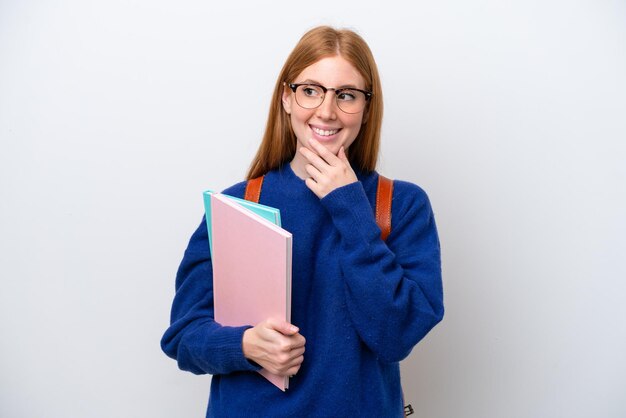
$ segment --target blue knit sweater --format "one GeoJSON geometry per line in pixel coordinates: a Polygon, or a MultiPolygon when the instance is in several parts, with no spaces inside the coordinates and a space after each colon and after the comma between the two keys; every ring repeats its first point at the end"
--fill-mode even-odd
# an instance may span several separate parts
{"type": "MultiPolygon", "coordinates": [[[[431,206],[423,190],[408,182],[395,180],[392,207],[392,231],[386,241],[382,241],[373,215],[378,173],[356,173],[360,181],[339,188],[319,200],[288,165],[265,175],[260,203],[281,209],[282,227],[293,233],[292,321],[307,340],[303,363],[297,375],[290,380],[290,389],[283,393],[257,373],[258,366],[247,360],[242,354],[242,334],[249,327],[224,327],[213,321],[212,268],[204,219],[191,238],[176,277],[176,292],[171,313],[171,323],[160,344],[167,355],[177,360],[180,368],[196,374],[213,374],[207,417],[403,417],[399,363],[412,349],[443,317],[443,305],[439,243],[431,206]]],[[[224,193],[239,197],[244,195],[245,181],[226,189],[224,193]]]]}

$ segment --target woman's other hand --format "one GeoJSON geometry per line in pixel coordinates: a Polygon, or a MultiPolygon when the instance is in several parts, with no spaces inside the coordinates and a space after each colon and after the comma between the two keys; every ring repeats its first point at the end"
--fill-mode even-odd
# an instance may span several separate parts
{"type": "Polygon", "coordinates": [[[310,146],[315,152],[305,147],[301,147],[299,151],[306,159],[309,163],[304,167],[309,177],[305,179],[306,186],[315,193],[320,199],[324,197],[329,193],[338,188],[359,181],[349,162],[343,146],[341,147],[337,155],[334,154],[312,137],[308,142],[310,146]]]}
{"type": "Polygon", "coordinates": [[[270,318],[243,332],[243,355],[248,359],[253,361],[271,373],[283,376],[294,376],[298,371],[303,361],[303,356],[305,349],[305,338],[299,333],[299,329],[295,326],[279,319],[270,318]]]}

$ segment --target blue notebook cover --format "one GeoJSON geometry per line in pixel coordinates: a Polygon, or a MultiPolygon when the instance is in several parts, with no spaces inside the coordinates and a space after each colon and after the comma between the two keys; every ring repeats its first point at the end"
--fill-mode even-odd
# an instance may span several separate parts
{"type": "MultiPolygon", "coordinates": [[[[243,207],[281,227],[280,210],[275,208],[224,194],[225,196],[241,205],[243,207]]],[[[211,253],[211,258],[213,256],[212,239],[211,212],[211,194],[215,193],[214,191],[208,190],[202,193],[203,195],[206,219],[210,251],[211,253]]]]}

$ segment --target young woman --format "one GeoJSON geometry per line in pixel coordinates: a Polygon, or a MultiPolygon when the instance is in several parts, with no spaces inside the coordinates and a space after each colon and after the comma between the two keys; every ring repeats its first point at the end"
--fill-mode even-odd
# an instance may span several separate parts
{"type": "MultiPolygon", "coordinates": [[[[439,243],[431,206],[424,191],[412,183],[394,180],[390,232],[384,241],[375,219],[378,174],[375,170],[379,146],[383,104],[381,86],[375,62],[366,42],[354,32],[318,26],[304,35],[286,61],[275,85],[265,135],[247,176],[248,180],[264,175],[260,203],[281,209],[282,227],[293,234],[292,325],[271,317],[260,323],[241,327],[224,327],[213,320],[212,268],[204,219],[192,237],[176,277],[176,295],[172,306],[171,323],[161,342],[164,353],[177,360],[180,368],[196,374],[213,374],[207,417],[403,417],[403,405],[399,363],[444,316],[439,243]],[[260,367],[291,378],[289,390],[283,393],[257,373],[260,367]]],[[[243,198],[246,181],[223,190],[227,194],[243,198]]]]}

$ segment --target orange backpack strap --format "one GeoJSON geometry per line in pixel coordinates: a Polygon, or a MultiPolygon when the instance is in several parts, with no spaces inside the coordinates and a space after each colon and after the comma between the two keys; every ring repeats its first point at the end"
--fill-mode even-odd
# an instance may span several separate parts
{"type": "Polygon", "coordinates": [[[376,199],[376,206],[375,215],[377,224],[381,230],[381,239],[386,240],[391,231],[391,209],[393,189],[393,181],[381,175],[379,175],[376,199]]]}
{"type": "Polygon", "coordinates": [[[260,195],[263,182],[265,176],[261,176],[256,178],[248,180],[246,187],[244,199],[252,202],[259,203],[260,195]]]}
{"type": "MultiPolygon", "coordinates": [[[[391,208],[393,189],[393,181],[379,174],[377,191],[375,212],[376,222],[382,232],[381,237],[384,241],[391,232],[391,208]]],[[[244,199],[250,201],[257,203],[259,202],[264,175],[256,178],[248,180],[245,191],[244,199]]]]}

